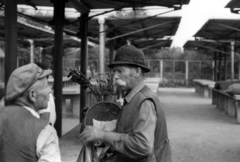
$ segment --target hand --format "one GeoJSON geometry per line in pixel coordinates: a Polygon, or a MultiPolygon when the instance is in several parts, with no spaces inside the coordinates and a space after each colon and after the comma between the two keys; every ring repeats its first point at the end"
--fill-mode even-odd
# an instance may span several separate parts
{"type": "Polygon", "coordinates": [[[124,102],[124,98],[121,98],[115,101],[121,106],[123,106],[124,102]]]}
{"type": "Polygon", "coordinates": [[[86,127],[83,131],[79,136],[80,141],[85,145],[86,144],[89,142],[99,141],[103,141],[104,136],[106,132],[100,129],[96,128],[92,126],[86,126],[86,127]]]}

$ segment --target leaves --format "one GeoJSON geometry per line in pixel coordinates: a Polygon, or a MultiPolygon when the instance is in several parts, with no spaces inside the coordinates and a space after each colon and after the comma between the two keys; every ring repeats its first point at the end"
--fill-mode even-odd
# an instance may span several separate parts
{"type": "Polygon", "coordinates": [[[80,71],[75,68],[70,68],[69,71],[70,71],[68,77],[71,77],[71,81],[75,82],[81,85],[84,85],[87,89],[87,87],[91,90],[98,100],[103,100],[104,96],[109,95],[114,95],[114,90],[112,77],[109,73],[109,77],[108,79],[100,80],[96,80],[96,82],[90,82],[91,78],[86,78],[80,71]]]}

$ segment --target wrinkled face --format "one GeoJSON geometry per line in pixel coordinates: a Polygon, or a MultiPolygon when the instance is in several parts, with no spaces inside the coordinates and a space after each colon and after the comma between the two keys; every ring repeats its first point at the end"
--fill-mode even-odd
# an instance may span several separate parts
{"type": "Polygon", "coordinates": [[[44,79],[39,80],[32,86],[32,90],[34,90],[30,93],[32,93],[33,101],[32,99],[34,107],[37,111],[42,109],[46,109],[48,105],[49,97],[49,93],[50,95],[51,90],[48,84],[47,78],[42,78],[44,79]]]}
{"type": "Polygon", "coordinates": [[[135,68],[126,66],[118,65],[116,66],[114,66],[112,70],[113,74],[113,79],[116,86],[121,88],[123,90],[129,91],[133,89],[134,88],[136,84],[136,80],[135,75],[136,73],[135,68]]]}

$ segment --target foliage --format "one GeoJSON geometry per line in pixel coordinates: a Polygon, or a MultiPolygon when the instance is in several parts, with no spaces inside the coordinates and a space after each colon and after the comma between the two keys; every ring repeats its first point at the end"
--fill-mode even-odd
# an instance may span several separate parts
{"type": "Polygon", "coordinates": [[[212,60],[212,56],[205,54],[204,53],[192,50],[185,50],[184,52],[180,49],[182,48],[175,47],[173,48],[155,49],[149,49],[145,51],[145,57],[148,59],[154,59],[171,60],[212,60]]]}

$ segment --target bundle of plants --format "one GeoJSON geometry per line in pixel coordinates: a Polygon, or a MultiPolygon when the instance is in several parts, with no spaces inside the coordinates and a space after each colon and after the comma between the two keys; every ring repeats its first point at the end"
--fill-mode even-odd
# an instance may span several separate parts
{"type": "Polygon", "coordinates": [[[70,77],[70,80],[79,84],[86,88],[88,88],[92,91],[95,96],[98,102],[99,101],[103,101],[105,96],[110,96],[115,94],[113,83],[112,75],[110,75],[110,72],[107,79],[98,79],[95,81],[91,81],[91,78],[87,78],[81,71],[75,68],[70,68],[68,77],[70,77]]]}

